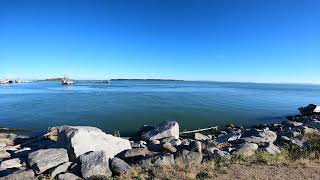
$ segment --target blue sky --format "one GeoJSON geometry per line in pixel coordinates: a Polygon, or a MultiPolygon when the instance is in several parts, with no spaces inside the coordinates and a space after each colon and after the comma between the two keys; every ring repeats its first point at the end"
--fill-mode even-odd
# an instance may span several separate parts
{"type": "Polygon", "coordinates": [[[67,73],[73,78],[80,79],[132,78],[162,78],[196,80],[268,82],[287,82],[320,83],[320,1],[315,0],[139,0],[14,0],[0,0],[0,78],[13,77],[36,79],[61,76],[67,73]]]}

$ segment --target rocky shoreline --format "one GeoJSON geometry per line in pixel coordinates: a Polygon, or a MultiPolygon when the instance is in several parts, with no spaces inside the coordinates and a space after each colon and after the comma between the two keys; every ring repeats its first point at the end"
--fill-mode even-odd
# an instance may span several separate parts
{"type": "Polygon", "coordinates": [[[138,167],[146,170],[158,167],[165,167],[177,164],[184,164],[189,166],[202,164],[219,159],[229,159],[235,157],[248,158],[262,152],[274,157],[293,147],[299,157],[319,158],[320,146],[307,138],[309,134],[319,136],[320,132],[320,106],[310,104],[306,107],[298,108],[301,114],[286,117],[289,120],[276,124],[263,124],[248,128],[241,127],[230,124],[223,128],[211,128],[190,132],[180,132],[179,125],[176,121],[166,121],[155,127],[146,126],[141,129],[139,137],[123,138],[107,134],[95,127],[83,126],[62,126],[50,128],[46,135],[39,137],[27,137],[5,132],[0,133],[0,179],[57,179],[61,180],[90,179],[101,179],[116,178],[125,174],[138,167]]]}

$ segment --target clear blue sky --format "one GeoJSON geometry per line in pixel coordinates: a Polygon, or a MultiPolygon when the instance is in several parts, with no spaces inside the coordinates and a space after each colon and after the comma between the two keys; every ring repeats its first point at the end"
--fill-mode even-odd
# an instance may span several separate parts
{"type": "Polygon", "coordinates": [[[61,76],[67,73],[73,78],[82,79],[128,78],[165,78],[195,80],[270,82],[291,82],[320,83],[320,1],[316,0],[126,0],[0,0],[0,78],[11,76],[15,77],[37,79],[61,76]]]}

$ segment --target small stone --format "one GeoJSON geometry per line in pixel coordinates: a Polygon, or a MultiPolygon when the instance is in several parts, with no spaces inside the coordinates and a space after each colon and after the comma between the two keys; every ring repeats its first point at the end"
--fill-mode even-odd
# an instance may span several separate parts
{"type": "Polygon", "coordinates": [[[4,159],[12,157],[11,156],[9,152],[8,154],[8,152],[4,150],[0,150],[0,159],[4,159]]]}
{"type": "Polygon", "coordinates": [[[160,140],[162,144],[163,143],[169,142],[169,143],[176,139],[176,137],[172,136],[168,137],[167,137],[160,140]]]}
{"type": "Polygon", "coordinates": [[[172,140],[171,143],[172,145],[176,147],[177,146],[181,145],[182,141],[179,139],[174,139],[176,140],[172,140]]]}
{"type": "Polygon", "coordinates": [[[128,158],[141,157],[145,156],[151,153],[150,152],[148,149],[144,148],[136,148],[134,149],[130,149],[123,151],[125,152],[120,153],[120,157],[124,158],[128,158]]]}
{"type": "Polygon", "coordinates": [[[302,126],[301,129],[302,133],[305,134],[315,134],[319,133],[319,130],[318,130],[314,128],[310,128],[306,126],[302,126]]]}
{"type": "Polygon", "coordinates": [[[160,140],[151,140],[150,143],[153,144],[160,144],[161,143],[160,140]]]}
{"type": "Polygon", "coordinates": [[[194,141],[190,142],[190,143],[189,147],[190,151],[198,152],[201,153],[202,151],[202,146],[201,142],[197,141],[194,141]]]}
{"type": "Polygon", "coordinates": [[[286,121],[282,124],[285,126],[294,127],[302,126],[304,124],[301,122],[290,121],[286,121]]]}
{"type": "Polygon", "coordinates": [[[157,167],[170,166],[174,164],[174,158],[173,154],[157,154],[159,155],[148,156],[150,157],[145,157],[136,162],[136,164],[143,168],[147,168],[146,169],[153,167],[157,167]]]}
{"type": "Polygon", "coordinates": [[[241,133],[239,132],[233,132],[235,133],[225,134],[227,135],[222,135],[218,137],[217,137],[216,141],[220,143],[228,142],[237,140],[238,139],[241,137],[241,133]]]}
{"type": "Polygon", "coordinates": [[[33,152],[28,155],[28,165],[37,173],[35,174],[40,174],[45,171],[56,166],[68,161],[69,161],[67,150],[65,149],[59,148],[61,149],[52,148],[50,149],[41,149],[33,152]]]}
{"type": "Polygon", "coordinates": [[[250,143],[246,142],[242,144],[237,147],[235,152],[232,154],[239,155],[245,157],[249,157],[255,155],[255,151],[258,149],[258,145],[254,143],[250,143]]]}
{"type": "Polygon", "coordinates": [[[246,142],[259,144],[268,143],[272,143],[277,139],[277,135],[276,133],[272,131],[267,128],[262,130],[255,129],[251,129],[247,131],[244,132],[242,138],[240,138],[246,142]]]}
{"type": "Polygon", "coordinates": [[[266,146],[261,148],[260,149],[269,153],[273,155],[277,154],[281,152],[280,148],[275,145],[271,143],[266,146]]]}
{"type": "Polygon", "coordinates": [[[200,141],[206,140],[211,138],[207,137],[209,136],[204,135],[201,133],[195,133],[194,135],[194,139],[200,141]]]}
{"type": "Polygon", "coordinates": [[[18,168],[22,166],[19,158],[13,158],[15,159],[11,159],[3,161],[2,161],[0,165],[0,169],[16,168],[18,168]]]}
{"type": "Polygon", "coordinates": [[[163,149],[167,152],[172,153],[176,152],[177,150],[171,143],[167,142],[162,145],[163,149]]]}
{"type": "Polygon", "coordinates": [[[131,166],[129,165],[124,161],[119,158],[115,157],[111,160],[111,162],[110,167],[113,172],[117,175],[125,174],[127,172],[131,169],[131,166]]]}
{"type": "Polygon", "coordinates": [[[105,151],[95,151],[85,154],[79,156],[79,157],[81,164],[81,169],[82,175],[85,179],[106,178],[110,177],[112,174],[111,170],[109,168],[109,162],[105,153],[103,152],[105,151]]]}
{"type": "Polygon", "coordinates": [[[209,159],[216,159],[230,157],[230,154],[228,152],[220,150],[220,149],[213,147],[211,147],[207,149],[206,152],[208,155],[209,159]]]}
{"type": "Polygon", "coordinates": [[[146,148],[147,143],[144,141],[130,141],[132,149],[133,148],[146,148]]]}
{"type": "Polygon", "coordinates": [[[65,174],[60,174],[57,176],[57,180],[80,180],[83,179],[79,177],[74,174],[70,173],[63,173],[65,174]]]}
{"type": "Polygon", "coordinates": [[[60,165],[55,168],[54,169],[51,173],[51,177],[54,177],[59,174],[62,173],[66,172],[72,163],[73,162],[66,162],[60,165]]]}

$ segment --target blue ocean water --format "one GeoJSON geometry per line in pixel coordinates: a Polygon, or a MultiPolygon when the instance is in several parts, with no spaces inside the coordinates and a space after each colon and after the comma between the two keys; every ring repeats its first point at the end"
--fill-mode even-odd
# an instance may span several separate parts
{"type": "Polygon", "coordinates": [[[107,132],[120,131],[121,135],[133,135],[143,124],[154,125],[166,120],[174,120],[178,121],[182,129],[194,129],[217,125],[222,126],[228,123],[233,123],[239,125],[248,126],[260,123],[280,122],[285,120],[285,116],[298,113],[297,108],[312,103],[320,103],[320,85],[286,84],[235,83],[211,82],[167,81],[137,80],[114,81],[110,84],[105,84],[94,81],[76,81],[76,85],[68,86],[63,86],[58,82],[37,82],[21,84],[0,84],[0,126],[5,127],[26,128],[38,131],[45,130],[49,127],[66,124],[71,125],[87,125],[96,126],[107,132]]]}

